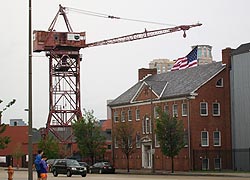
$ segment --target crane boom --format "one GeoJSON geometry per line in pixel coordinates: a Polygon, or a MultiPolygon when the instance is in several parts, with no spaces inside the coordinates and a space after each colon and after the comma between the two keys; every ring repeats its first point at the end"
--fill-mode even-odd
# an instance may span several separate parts
{"type": "Polygon", "coordinates": [[[85,47],[89,47],[105,45],[111,44],[120,43],[137,40],[153,37],[169,33],[180,31],[184,31],[183,37],[186,37],[186,35],[185,31],[190,29],[191,28],[203,25],[201,23],[197,23],[197,24],[188,25],[184,25],[168,28],[161,29],[148,31],[145,28],[145,31],[140,33],[136,33],[119,37],[109,39],[95,42],[86,44],[85,47]]]}
{"type": "Polygon", "coordinates": [[[194,27],[203,25],[200,23],[188,25],[183,25],[167,28],[153,30],[147,31],[145,28],[145,31],[139,33],[135,33],[114,38],[99,41],[91,43],[86,43],[86,37],[85,32],[74,32],[70,24],[65,11],[65,7],[59,5],[59,9],[56,15],[47,31],[34,31],[33,51],[35,52],[48,51],[52,50],[58,47],[72,47],[79,49],[89,47],[99,46],[104,45],[120,43],[148,38],[166,34],[175,32],[180,31],[184,31],[183,37],[186,38],[186,31],[194,27]],[[68,30],[68,32],[58,32],[53,30],[59,15],[62,15],[68,30]]]}
{"type": "Polygon", "coordinates": [[[109,39],[98,41],[90,43],[86,43],[86,32],[74,32],[70,24],[66,14],[65,7],[59,5],[59,9],[47,31],[35,30],[33,32],[33,52],[40,52],[44,51],[49,59],[49,112],[45,129],[42,135],[46,137],[50,131],[60,142],[71,148],[75,140],[74,139],[73,132],[71,126],[74,119],[82,119],[80,89],[80,62],[82,58],[80,53],[80,49],[90,47],[126,42],[138,40],[157,36],[175,32],[182,31],[184,32],[183,37],[186,37],[186,31],[194,27],[203,25],[199,23],[190,25],[184,25],[162,29],[153,30],[140,32],[109,39]],[[59,15],[63,16],[67,28],[67,32],[59,32],[54,29],[59,15]]]}

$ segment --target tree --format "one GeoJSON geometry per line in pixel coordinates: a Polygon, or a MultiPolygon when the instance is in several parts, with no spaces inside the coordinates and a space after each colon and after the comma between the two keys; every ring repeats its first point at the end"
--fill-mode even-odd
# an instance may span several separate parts
{"type": "Polygon", "coordinates": [[[134,153],[136,146],[136,139],[135,135],[133,138],[134,130],[129,123],[119,123],[114,130],[115,140],[118,145],[121,149],[122,152],[126,155],[127,163],[127,172],[129,172],[129,156],[134,153]]]}
{"type": "Polygon", "coordinates": [[[184,146],[184,128],[183,121],[179,120],[175,117],[170,117],[167,113],[162,111],[158,108],[159,118],[156,122],[156,131],[157,137],[159,141],[162,153],[165,155],[170,157],[171,159],[172,165],[171,163],[172,170],[172,174],[174,171],[174,156],[178,155],[180,151],[184,146]]]}
{"type": "Polygon", "coordinates": [[[85,157],[89,157],[91,160],[93,165],[94,161],[95,163],[95,158],[99,156],[103,157],[104,154],[106,149],[105,148],[105,140],[106,140],[103,134],[102,133],[101,127],[96,118],[93,114],[93,110],[89,111],[88,111],[84,109],[83,117],[79,120],[75,120],[72,125],[73,131],[76,138],[76,140],[81,155],[85,157]]]}
{"type": "Polygon", "coordinates": [[[54,159],[59,157],[59,147],[58,142],[51,136],[46,137],[45,139],[41,139],[38,143],[38,148],[43,150],[44,153],[48,159],[54,159]]]}
{"type": "Polygon", "coordinates": [[[17,169],[19,169],[20,164],[18,163],[20,163],[20,159],[24,154],[21,147],[21,143],[19,143],[15,146],[17,147],[13,150],[12,155],[15,159],[16,158],[17,165],[17,169]]]}
{"type": "MultiPolygon", "coordinates": [[[[6,125],[1,123],[2,113],[5,111],[17,101],[14,99],[6,105],[1,111],[0,109],[0,134],[2,134],[6,129],[6,125]]],[[[3,149],[7,147],[7,144],[11,143],[10,142],[10,137],[4,136],[0,136],[0,149],[3,149]]],[[[3,102],[0,98],[0,105],[3,102]]]]}
{"type": "MultiPolygon", "coordinates": [[[[0,149],[4,149],[7,147],[7,143],[8,145],[11,141],[10,142],[10,137],[6,136],[0,136],[0,149]]],[[[0,127],[0,134],[2,134],[6,129],[6,125],[5,124],[1,124],[0,127]]]]}

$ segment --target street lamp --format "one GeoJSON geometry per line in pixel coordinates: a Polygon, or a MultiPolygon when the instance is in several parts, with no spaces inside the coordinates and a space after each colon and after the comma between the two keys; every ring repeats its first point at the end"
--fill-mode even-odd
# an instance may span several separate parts
{"type": "Polygon", "coordinates": [[[191,167],[192,164],[191,161],[192,158],[191,157],[191,134],[190,130],[191,132],[190,127],[190,109],[191,105],[190,104],[190,100],[195,99],[195,96],[190,96],[186,97],[186,98],[188,102],[187,105],[187,116],[188,132],[188,152],[189,166],[189,170],[193,169],[191,167]]]}
{"type": "Polygon", "coordinates": [[[32,2],[33,1],[29,0],[29,31],[28,36],[29,51],[28,70],[28,80],[29,78],[28,87],[29,87],[28,94],[28,110],[29,114],[28,125],[28,180],[33,180],[33,173],[32,169],[33,163],[32,142],[32,2]]]}

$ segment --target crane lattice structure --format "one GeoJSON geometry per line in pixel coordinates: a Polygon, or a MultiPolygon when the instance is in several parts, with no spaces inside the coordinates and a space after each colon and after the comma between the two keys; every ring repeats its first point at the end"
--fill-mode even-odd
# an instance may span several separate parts
{"type": "Polygon", "coordinates": [[[180,31],[184,32],[183,36],[186,37],[186,31],[194,27],[201,26],[200,23],[189,25],[182,25],[169,28],[148,31],[146,30],[142,32],[109,39],[86,44],[86,37],[85,32],[73,32],[73,30],[66,15],[65,8],[59,4],[59,9],[56,15],[47,31],[34,31],[33,52],[40,52],[44,51],[49,59],[49,112],[45,130],[46,136],[50,131],[61,143],[72,144],[74,140],[73,134],[71,126],[73,120],[78,120],[82,117],[80,95],[80,66],[81,56],[79,52],[81,48],[91,47],[111,44],[120,43],[137,40],[153,37],[166,34],[180,31]],[[54,31],[54,27],[60,14],[63,16],[68,32],[60,32],[54,31]]]}

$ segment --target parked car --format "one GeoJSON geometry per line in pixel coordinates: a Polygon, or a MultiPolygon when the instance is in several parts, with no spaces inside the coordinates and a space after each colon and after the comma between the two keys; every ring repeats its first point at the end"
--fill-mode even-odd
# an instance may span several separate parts
{"type": "Polygon", "coordinates": [[[53,165],[56,159],[48,159],[46,160],[48,167],[48,172],[51,172],[51,168],[53,165]]]}
{"type": "Polygon", "coordinates": [[[100,173],[98,174],[107,173],[115,173],[115,168],[108,162],[100,162],[96,163],[94,165],[90,166],[89,171],[89,173],[100,173]]]}
{"type": "Polygon", "coordinates": [[[71,177],[73,175],[81,175],[82,177],[86,177],[87,172],[86,167],[81,166],[76,160],[72,159],[57,159],[53,165],[51,169],[51,171],[56,178],[58,175],[59,174],[65,174],[69,177],[71,177]]]}
{"type": "Polygon", "coordinates": [[[88,163],[84,162],[79,162],[80,165],[86,167],[87,171],[88,174],[89,172],[89,167],[90,167],[88,163]]]}

